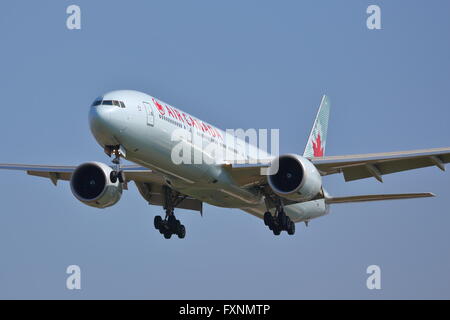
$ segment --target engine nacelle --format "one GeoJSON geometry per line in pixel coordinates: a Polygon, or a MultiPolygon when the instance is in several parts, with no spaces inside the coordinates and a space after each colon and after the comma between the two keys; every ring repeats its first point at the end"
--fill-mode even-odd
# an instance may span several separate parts
{"type": "Polygon", "coordinates": [[[319,194],[322,189],[322,179],[320,174],[314,165],[307,159],[301,156],[292,154],[279,156],[272,161],[269,171],[268,182],[274,193],[283,198],[295,201],[306,201],[310,200],[319,194]]]}
{"type": "Polygon", "coordinates": [[[119,181],[111,182],[110,175],[113,169],[107,165],[99,162],[90,162],[79,165],[72,175],[70,183],[71,189],[73,194],[78,200],[87,205],[98,208],[104,208],[109,207],[115,204],[120,200],[122,193],[122,186],[119,181]]]}

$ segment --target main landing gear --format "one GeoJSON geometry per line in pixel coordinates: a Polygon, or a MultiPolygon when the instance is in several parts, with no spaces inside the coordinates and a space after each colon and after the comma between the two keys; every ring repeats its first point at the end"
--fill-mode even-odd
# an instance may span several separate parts
{"type": "Polygon", "coordinates": [[[165,220],[160,216],[156,216],[154,219],[154,227],[162,234],[163,234],[165,239],[170,239],[172,235],[176,234],[180,239],[185,238],[186,232],[185,226],[181,224],[180,220],[177,220],[174,214],[174,209],[184,198],[179,199],[178,195],[173,192],[171,188],[167,187],[164,187],[165,200],[165,204],[164,208],[166,213],[165,220]]]}
{"type": "Polygon", "coordinates": [[[161,216],[157,215],[154,219],[154,223],[155,229],[159,230],[160,233],[163,234],[165,239],[170,239],[173,234],[176,234],[180,239],[184,238],[186,234],[186,230],[184,225],[182,225],[180,221],[176,219],[172,212],[171,216],[170,214],[168,217],[166,213],[166,219],[163,220],[161,216]]]}
{"type": "Polygon", "coordinates": [[[290,235],[295,235],[295,223],[291,220],[289,216],[287,216],[281,203],[279,203],[276,207],[275,217],[270,211],[265,212],[264,217],[264,221],[265,225],[269,227],[272,231],[274,235],[280,235],[281,231],[286,231],[290,235]]]}

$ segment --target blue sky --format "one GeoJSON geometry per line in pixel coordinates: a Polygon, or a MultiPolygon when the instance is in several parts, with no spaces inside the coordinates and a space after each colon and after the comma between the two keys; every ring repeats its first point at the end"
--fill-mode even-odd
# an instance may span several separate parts
{"type": "MultiPolygon", "coordinates": [[[[0,5],[0,87],[2,102],[0,163],[78,164],[91,160],[110,162],[89,132],[87,115],[90,103],[101,93],[116,89],[142,90],[221,128],[280,128],[281,152],[302,152],[322,94],[329,94],[332,106],[326,153],[331,155],[390,151],[449,146],[450,41],[449,1],[287,1],[165,1],[3,1],[0,5]],[[366,29],[366,7],[372,3],[381,6],[382,30],[366,29]],[[73,3],[81,7],[82,29],[67,30],[65,9],[73,3]]],[[[258,219],[239,211],[206,206],[204,217],[181,209],[177,215],[187,227],[187,239],[166,241],[153,227],[153,216],[163,213],[160,208],[147,205],[133,185],[116,206],[102,211],[82,205],[73,197],[66,182],[56,188],[48,181],[17,172],[1,172],[0,251],[0,298],[135,298],[168,299],[234,298],[277,299],[334,298],[450,298],[450,211],[450,175],[431,168],[386,176],[382,185],[374,179],[345,183],[341,175],[324,178],[325,187],[334,195],[410,192],[435,192],[438,198],[333,206],[329,216],[312,221],[308,227],[297,225],[297,235],[274,237],[258,219]],[[67,265],[80,265],[82,273],[82,291],[68,291],[65,286],[67,265]],[[366,267],[373,264],[381,266],[382,290],[366,289],[366,267]]]]}

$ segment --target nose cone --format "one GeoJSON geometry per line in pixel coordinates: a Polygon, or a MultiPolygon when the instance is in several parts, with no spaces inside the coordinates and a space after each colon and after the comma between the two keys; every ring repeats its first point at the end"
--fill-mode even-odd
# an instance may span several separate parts
{"type": "Polygon", "coordinates": [[[125,116],[121,113],[121,109],[115,106],[101,105],[91,107],[89,114],[89,122],[91,131],[94,136],[99,143],[104,146],[109,145],[114,145],[118,143],[114,137],[118,137],[125,129],[125,123],[122,118],[125,116]]]}
{"type": "Polygon", "coordinates": [[[101,105],[98,106],[92,107],[91,108],[89,114],[89,120],[91,128],[91,129],[96,130],[103,128],[109,124],[110,115],[111,111],[109,107],[101,105]]]}

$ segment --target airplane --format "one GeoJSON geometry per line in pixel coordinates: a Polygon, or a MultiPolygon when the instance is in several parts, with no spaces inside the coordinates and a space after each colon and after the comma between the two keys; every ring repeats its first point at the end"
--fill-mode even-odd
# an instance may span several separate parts
{"type": "Polygon", "coordinates": [[[443,171],[450,160],[450,147],[408,151],[336,156],[325,156],[330,105],[329,97],[323,96],[303,154],[272,155],[244,140],[235,137],[203,121],[152,96],[134,90],[116,90],[96,98],[89,109],[89,123],[92,134],[105,153],[112,158],[112,165],[93,161],[74,166],[0,164],[0,169],[5,169],[26,171],[29,175],[48,178],[55,186],[59,180],[69,181],[72,192],[76,199],[89,206],[103,209],[114,205],[121,199],[122,191],[128,189],[128,183],[133,181],[141,195],[149,204],[163,207],[166,217],[154,216],[154,227],[168,240],[174,235],[185,239],[186,228],[175,216],[174,209],[186,209],[203,212],[203,203],[226,208],[238,208],[261,219],[275,236],[285,231],[290,235],[295,234],[295,223],[303,222],[307,225],[311,220],[328,214],[331,204],[385,200],[433,197],[432,193],[356,195],[339,197],[331,196],[323,187],[322,176],[341,173],[346,182],[372,177],[383,183],[383,175],[430,166],[435,166],[443,171]],[[204,161],[189,163],[175,163],[172,152],[178,147],[194,148],[204,161]],[[216,155],[207,149],[197,148],[194,139],[225,151],[216,155]],[[245,150],[258,151],[258,158],[251,158],[245,150]],[[181,132],[185,134],[183,139],[174,139],[174,132],[181,132]],[[123,165],[120,159],[125,159],[135,164],[123,165]],[[237,157],[226,158],[231,154],[237,157]],[[226,142],[235,141],[235,145],[226,142]]]}

